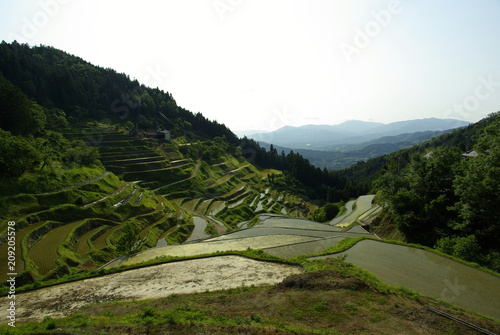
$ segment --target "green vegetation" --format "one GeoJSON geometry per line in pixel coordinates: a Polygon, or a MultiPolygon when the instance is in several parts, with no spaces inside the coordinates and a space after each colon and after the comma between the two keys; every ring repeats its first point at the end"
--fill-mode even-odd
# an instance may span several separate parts
{"type": "MultiPolygon", "coordinates": [[[[3,191],[0,197],[0,238],[6,238],[8,220],[16,221],[17,272],[23,273],[27,284],[72,276],[91,270],[121,255],[133,253],[155,246],[159,239],[165,239],[170,244],[182,243],[190,236],[194,226],[190,218],[194,214],[209,215],[222,221],[221,226],[210,226],[209,233],[213,235],[236,229],[239,222],[254,219],[256,213],[268,210],[278,213],[285,211],[285,205],[305,217],[310,214],[303,198],[288,196],[299,192],[301,184],[289,176],[286,183],[277,183],[282,196],[275,192],[265,196],[260,204],[251,200],[272,186],[261,175],[258,169],[245,160],[239,141],[225,126],[178,107],[169,93],[145,87],[112,70],[97,68],[78,58],[49,47],[37,47],[3,42],[0,46],[0,103],[3,107],[0,113],[0,187],[3,191]],[[171,130],[172,141],[151,138],[144,134],[150,128],[171,130]],[[122,96],[129,96],[129,101],[114,100],[122,96]]],[[[6,262],[1,262],[2,276],[6,274],[6,262]]],[[[2,255],[6,255],[7,244],[1,244],[2,255]]]]}
{"type": "Polygon", "coordinates": [[[329,203],[322,207],[316,210],[313,214],[313,220],[317,221],[318,222],[326,222],[331,220],[338,216],[340,214],[341,216],[341,209],[344,205],[343,201],[338,203],[329,203]]]}
{"type": "Polygon", "coordinates": [[[498,195],[500,175],[500,132],[500,112],[488,117],[487,123],[477,135],[475,149],[477,156],[463,157],[461,149],[453,147],[441,147],[429,149],[426,155],[414,153],[405,167],[401,168],[396,161],[392,161],[385,172],[378,180],[376,186],[382,190],[382,197],[388,204],[387,210],[390,214],[393,221],[407,241],[432,247],[435,246],[442,251],[472,262],[476,262],[496,271],[500,271],[500,249],[497,242],[500,237],[500,227],[498,219],[498,209],[500,205],[500,199],[498,195]]]}
{"type": "MultiPolygon", "coordinates": [[[[298,153],[280,154],[271,146],[269,152],[250,139],[239,140],[227,127],[181,108],[169,93],[146,87],[112,70],[95,67],[78,58],[49,47],[37,47],[3,42],[0,47],[0,240],[5,241],[8,235],[7,221],[16,221],[16,265],[18,292],[130,269],[126,268],[97,269],[118,256],[131,254],[153,247],[160,241],[178,245],[188,239],[194,228],[193,215],[209,222],[204,232],[212,236],[239,229],[246,220],[248,227],[257,224],[260,212],[287,215],[327,222],[345,211],[343,201],[375,189],[380,191],[379,202],[387,205],[379,218],[372,223],[373,230],[382,236],[421,244],[460,259],[480,264],[496,271],[500,271],[499,228],[498,220],[500,167],[499,112],[465,129],[456,131],[420,145],[335,172],[317,169],[298,153]],[[471,142],[478,156],[464,158],[462,154],[471,142]],[[168,141],[153,134],[159,130],[169,130],[172,138],[168,141]]],[[[96,305],[66,319],[46,318],[43,322],[22,324],[16,333],[91,333],[106,328],[109,332],[150,333],[163,329],[182,334],[201,332],[216,333],[254,332],[269,333],[380,333],[388,327],[405,331],[409,315],[419,308],[409,297],[422,301],[415,293],[389,287],[368,273],[346,263],[342,259],[318,262],[307,261],[304,257],[286,261],[257,250],[217,254],[236,254],[261,260],[299,264],[307,270],[305,275],[286,280],[276,287],[244,288],[196,295],[174,296],[161,301],[96,305]]],[[[7,243],[0,244],[1,293],[6,294],[7,243]]],[[[324,253],[342,252],[361,239],[344,239],[324,253]]],[[[137,266],[184,260],[173,257],[162,257],[137,266]]],[[[429,319],[429,325],[439,333],[443,322],[429,319]]],[[[444,323],[452,331],[463,332],[458,326],[444,323]]]]}
{"type": "Polygon", "coordinates": [[[491,320],[471,314],[406,290],[387,286],[369,274],[347,263],[342,258],[303,262],[306,271],[302,274],[292,276],[273,286],[244,286],[236,288],[195,294],[176,294],[160,299],[129,302],[108,302],[88,306],[68,317],[56,319],[47,316],[42,322],[17,323],[15,331],[0,324],[0,330],[7,334],[52,334],[56,331],[72,334],[97,332],[139,334],[155,334],[161,332],[170,332],[178,334],[206,333],[215,334],[241,333],[262,334],[370,334],[420,333],[424,326],[427,334],[442,334],[445,329],[448,333],[473,334],[469,329],[460,324],[426,311],[422,304],[433,306],[462,319],[493,331],[498,330],[498,324],[491,320]],[[413,321],[418,314],[418,322],[413,321]]]}

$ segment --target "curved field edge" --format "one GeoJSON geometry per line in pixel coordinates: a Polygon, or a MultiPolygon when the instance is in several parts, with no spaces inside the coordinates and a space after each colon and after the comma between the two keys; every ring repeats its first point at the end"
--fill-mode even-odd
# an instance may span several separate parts
{"type": "Polygon", "coordinates": [[[312,254],[299,256],[291,259],[293,261],[299,261],[302,259],[318,256],[322,256],[339,254],[347,251],[359,242],[366,240],[372,240],[381,243],[404,246],[430,252],[448,259],[462,264],[482,271],[491,274],[500,278],[500,274],[492,270],[479,265],[479,264],[466,261],[448,254],[442,252],[436,249],[433,249],[419,244],[407,243],[395,240],[385,240],[379,239],[369,236],[361,236],[354,238],[347,238],[328,248],[321,252],[312,254]]]}
{"type": "MultiPolygon", "coordinates": [[[[270,255],[261,250],[252,249],[248,249],[243,251],[239,250],[232,250],[184,257],[168,256],[157,257],[148,261],[127,266],[123,265],[118,267],[107,269],[102,268],[92,270],[85,272],[72,274],[61,278],[40,282],[36,282],[16,288],[16,292],[19,293],[31,291],[59,285],[116,273],[168,263],[179,262],[190,260],[232,255],[244,257],[255,260],[275,263],[303,267],[300,263],[270,255]]],[[[9,288],[3,286],[0,290],[0,296],[7,296],[9,288]]]]}
{"type": "Polygon", "coordinates": [[[53,334],[49,331],[56,329],[68,334],[88,332],[92,329],[100,330],[104,327],[110,333],[128,333],[135,334],[158,333],[167,329],[179,334],[199,333],[197,326],[209,323],[208,333],[215,334],[241,333],[256,334],[323,334],[366,333],[369,330],[361,331],[366,325],[373,325],[381,329],[369,333],[395,334],[404,329],[392,329],[398,320],[421,327],[423,323],[434,324],[434,335],[445,329],[455,329],[449,334],[473,334],[462,326],[428,312],[427,316],[433,315],[431,321],[422,319],[422,312],[429,305],[488,329],[497,330],[499,326],[494,320],[440,302],[435,299],[417,295],[407,290],[376,285],[381,281],[369,277],[360,269],[342,259],[331,258],[326,260],[306,261],[304,273],[290,276],[277,284],[252,285],[194,293],[172,294],[166,297],[128,301],[118,300],[86,305],[70,316],[53,318],[49,317],[40,322],[20,322],[19,329],[28,334],[53,334]],[[215,302],[221,306],[228,304],[227,308],[233,311],[233,306],[242,308],[228,314],[226,308],[212,308],[215,302]],[[250,326],[246,328],[220,329],[225,325],[250,326]],[[415,311],[418,315],[418,323],[411,317],[415,311]],[[386,318],[395,317],[390,324],[385,323],[386,318]],[[349,328],[339,330],[340,322],[349,328]],[[175,327],[181,327],[185,332],[177,332],[175,327]],[[212,310],[208,317],[201,312],[212,310]],[[275,309],[285,303],[284,309],[275,309]],[[262,307],[275,304],[268,309],[262,307]],[[268,310],[280,312],[270,314],[268,310]],[[257,300],[252,292],[258,294],[257,300]]]}
{"type": "MultiPolygon", "coordinates": [[[[362,236],[354,238],[347,238],[319,253],[304,255],[289,259],[286,259],[270,255],[261,250],[255,250],[251,249],[243,251],[228,251],[184,257],[163,256],[144,262],[128,266],[122,266],[110,269],[96,269],[81,273],[76,273],[57,279],[51,280],[44,282],[36,282],[22,286],[17,289],[18,292],[23,292],[45,287],[66,283],[118,272],[170,262],[177,262],[191,259],[211,257],[221,255],[239,255],[249,257],[257,260],[278,262],[283,264],[302,265],[304,261],[311,257],[318,256],[333,255],[347,251],[357,243],[364,240],[372,240],[377,242],[410,247],[427,251],[442,256],[451,260],[477,269],[499,277],[500,274],[474,263],[467,262],[452,256],[430,248],[420,245],[406,243],[399,241],[382,240],[367,236],[362,236]]],[[[9,290],[6,286],[0,289],[0,296],[5,296],[9,290]]]]}
{"type": "MultiPolygon", "coordinates": [[[[66,283],[72,282],[135,269],[153,266],[166,263],[187,261],[186,260],[206,258],[229,255],[234,255],[241,256],[256,260],[292,265],[300,266],[307,270],[316,268],[310,265],[317,261],[308,259],[317,256],[333,255],[347,251],[357,243],[364,240],[371,240],[383,243],[406,246],[432,252],[449,259],[499,277],[500,275],[491,270],[482,267],[474,263],[469,263],[432,249],[420,245],[404,243],[399,241],[387,241],[365,236],[361,236],[356,238],[347,238],[319,253],[286,259],[271,255],[260,249],[233,250],[182,257],[174,256],[163,256],[143,262],[127,266],[123,265],[119,267],[107,269],[101,268],[92,270],[85,272],[72,274],[66,277],[42,282],[37,282],[25,285],[17,288],[17,292],[25,292],[66,283]]],[[[359,273],[363,273],[363,278],[371,278],[370,282],[378,283],[382,291],[390,290],[390,285],[384,283],[374,275],[367,271],[359,268],[359,273]]],[[[7,296],[8,288],[2,287],[0,291],[0,296],[7,296]]],[[[405,288],[397,288],[408,292],[412,292],[405,288]]],[[[341,254],[338,258],[344,258],[341,254]]],[[[419,295],[413,292],[411,294],[419,295]]]]}

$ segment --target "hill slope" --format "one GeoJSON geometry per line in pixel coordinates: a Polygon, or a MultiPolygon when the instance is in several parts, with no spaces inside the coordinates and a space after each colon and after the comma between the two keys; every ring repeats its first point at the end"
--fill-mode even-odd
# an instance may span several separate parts
{"type": "Polygon", "coordinates": [[[7,279],[8,235],[15,231],[15,246],[18,258],[14,268],[19,275],[18,284],[22,285],[82,274],[121,255],[167,244],[176,244],[240,229],[240,222],[251,221],[258,214],[263,212],[287,214],[306,218],[316,207],[304,199],[303,187],[297,180],[276,170],[260,170],[246,159],[237,139],[225,126],[178,107],[170,94],[143,86],[112,70],[98,68],[78,58],[53,48],[1,43],[0,49],[0,184],[2,191],[0,198],[1,279],[7,279]],[[127,96],[131,99],[115,103],[111,96],[127,96]],[[165,139],[163,129],[170,129],[171,140],[165,139]]]}

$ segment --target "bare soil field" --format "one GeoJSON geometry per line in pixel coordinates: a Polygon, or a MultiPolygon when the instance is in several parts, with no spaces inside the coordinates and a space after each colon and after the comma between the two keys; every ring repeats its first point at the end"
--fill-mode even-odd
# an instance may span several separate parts
{"type": "Polygon", "coordinates": [[[201,292],[255,285],[259,285],[279,283],[288,276],[301,273],[302,267],[259,261],[237,256],[220,256],[158,265],[75,282],[56,286],[16,295],[17,318],[23,321],[31,319],[40,320],[47,316],[56,317],[66,316],[75,312],[83,306],[95,303],[117,300],[137,300],[161,298],[174,294],[201,292]]]}

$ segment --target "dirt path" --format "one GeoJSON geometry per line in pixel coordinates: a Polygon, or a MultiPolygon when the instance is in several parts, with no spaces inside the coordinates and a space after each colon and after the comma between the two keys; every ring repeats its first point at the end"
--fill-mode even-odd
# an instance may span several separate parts
{"type": "Polygon", "coordinates": [[[422,294],[445,301],[468,310],[472,310],[500,321],[500,277],[488,273],[425,250],[375,241],[366,240],[358,243],[351,248],[342,253],[317,258],[336,257],[343,254],[347,255],[347,261],[371,272],[390,285],[403,286],[422,294]]]}
{"type": "Polygon", "coordinates": [[[67,190],[74,188],[79,187],[92,183],[101,179],[109,175],[109,172],[106,172],[99,176],[80,183],[68,186],[65,187],[57,190],[41,193],[42,194],[48,194],[55,193],[67,190]]]}
{"type": "MultiPolygon", "coordinates": [[[[16,295],[17,318],[21,321],[28,319],[40,320],[47,316],[58,317],[69,315],[75,312],[84,305],[114,300],[151,299],[161,298],[173,294],[200,292],[239,287],[243,285],[258,285],[278,283],[288,276],[302,272],[301,267],[259,261],[237,256],[221,256],[216,257],[165,264],[139,269],[47,288],[22,294],[16,295]]],[[[2,298],[4,303],[8,298],[2,298]]]]}

